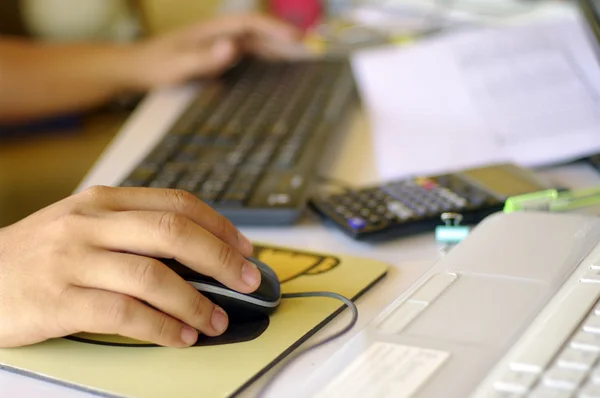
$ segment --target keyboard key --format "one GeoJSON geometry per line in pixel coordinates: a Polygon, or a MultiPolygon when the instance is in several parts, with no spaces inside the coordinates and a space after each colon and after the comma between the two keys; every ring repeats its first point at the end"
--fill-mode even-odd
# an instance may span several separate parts
{"type": "Polygon", "coordinates": [[[543,375],[543,384],[548,387],[566,390],[575,390],[581,383],[587,375],[587,372],[575,369],[569,369],[557,367],[553,367],[543,375]]]}
{"type": "MultiPolygon", "coordinates": [[[[546,319],[542,329],[534,334],[528,335],[521,348],[515,353],[515,357],[511,364],[511,369],[541,373],[579,324],[590,308],[597,300],[600,293],[600,285],[585,285],[586,288],[576,289],[572,291],[564,298],[551,316],[546,319]]],[[[586,337],[578,344],[570,346],[576,349],[582,347],[587,348],[589,344],[586,337]]]]}
{"type": "Polygon", "coordinates": [[[528,391],[534,384],[538,379],[537,375],[532,373],[526,372],[516,372],[511,370],[507,370],[500,379],[494,383],[494,387],[496,390],[517,393],[524,393],[528,391]]]}
{"type": "Polygon", "coordinates": [[[594,369],[590,375],[589,379],[592,383],[600,385],[600,367],[599,369],[598,367],[594,369]]]}
{"type": "Polygon", "coordinates": [[[557,360],[558,367],[564,368],[582,370],[588,370],[592,368],[597,359],[599,354],[595,351],[579,350],[569,347],[560,354],[557,360]]]}
{"type": "Polygon", "coordinates": [[[580,280],[581,282],[588,283],[600,283],[600,269],[590,269],[580,280]]]}
{"type": "Polygon", "coordinates": [[[595,314],[594,314],[589,317],[586,320],[583,326],[583,330],[587,332],[592,333],[600,334],[600,316],[595,314]]]}
{"type": "Polygon", "coordinates": [[[135,169],[128,178],[129,181],[134,181],[140,184],[144,184],[155,176],[158,171],[158,166],[152,165],[142,165],[135,169]]]}
{"type": "Polygon", "coordinates": [[[525,395],[521,393],[512,392],[508,391],[495,390],[488,392],[485,394],[485,398],[525,398],[525,395]]]}
{"type": "Polygon", "coordinates": [[[213,204],[217,198],[218,194],[214,192],[199,192],[195,194],[200,200],[209,205],[213,204]]]}
{"type": "Polygon", "coordinates": [[[526,398],[572,398],[572,391],[568,390],[558,389],[550,387],[543,385],[538,385],[526,398]]]}
{"type": "Polygon", "coordinates": [[[291,202],[291,197],[289,194],[281,193],[275,193],[277,194],[272,194],[268,196],[267,202],[268,202],[270,206],[275,206],[286,205],[291,202]]]}
{"type": "Polygon", "coordinates": [[[153,181],[149,186],[153,188],[158,188],[162,189],[171,188],[173,185],[173,181],[167,180],[161,180],[157,179],[153,181]]]}
{"type": "Polygon", "coordinates": [[[244,192],[234,191],[232,192],[227,192],[219,201],[219,203],[225,206],[232,207],[241,207],[248,196],[244,192]]]}
{"type": "Polygon", "coordinates": [[[600,398],[600,385],[598,384],[591,384],[589,383],[583,387],[579,393],[578,392],[577,398],[600,398]]]}
{"type": "Polygon", "coordinates": [[[597,352],[600,352],[600,334],[596,334],[581,331],[572,340],[570,344],[572,348],[597,352]]]}

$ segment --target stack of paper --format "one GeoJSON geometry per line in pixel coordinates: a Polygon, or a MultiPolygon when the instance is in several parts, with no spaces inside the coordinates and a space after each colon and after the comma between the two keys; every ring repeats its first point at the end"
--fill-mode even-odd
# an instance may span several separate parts
{"type": "Polygon", "coordinates": [[[489,28],[440,36],[408,47],[389,47],[365,50],[354,56],[353,63],[362,98],[368,113],[374,141],[380,178],[384,179],[443,172],[498,162],[511,161],[526,167],[542,166],[572,160],[600,152],[600,68],[594,50],[600,48],[585,31],[585,24],[580,20],[571,18],[500,28],[489,28]]]}

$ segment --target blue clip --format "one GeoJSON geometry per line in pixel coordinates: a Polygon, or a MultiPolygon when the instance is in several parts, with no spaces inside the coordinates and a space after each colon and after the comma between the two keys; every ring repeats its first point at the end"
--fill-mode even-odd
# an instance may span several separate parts
{"type": "Polygon", "coordinates": [[[470,232],[470,228],[459,224],[464,220],[462,215],[458,213],[442,213],[441,218],[445,225],[435,227],[435,235],[436,241],[448,245],[456,245],[466,238],[470,232]]]}

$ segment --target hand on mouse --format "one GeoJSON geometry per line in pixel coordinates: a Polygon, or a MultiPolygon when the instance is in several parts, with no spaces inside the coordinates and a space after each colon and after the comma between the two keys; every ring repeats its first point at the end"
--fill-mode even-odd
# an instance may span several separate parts
{"type": "Polygon", "coordinates": [[[168,34],[136,44],[126,65],[131,72],[130,81],[137,82],[137,87],[145,90],[156,86],[182,83],[189,79],[215,76],[234,64],[238,58],[244,54],[254,55],[264,59],[287,59],[306,56],[306,52],[300,41],[301,33],[291,25],[265,15],[255,14],[245,14],[219,17],[212,20],[176,30],[168,34]]]}
{"type": "Polygon", "coordinates": [[[245,259],[252,254],[252,245],[230,222],[190,194],[182,191],[140,188],[93,187],[54,204],[0,231],[0,347],[15,347],[82,332],[120,335],[165,346],[182,347],[194,344],[199,332],[211,336],[219,335],[228,327],[228,319],[226,314],[156,258],[173,258],[198,272],[216,279],[230,288],[243,293],[253,292],[260,284],[260,273],[253,264],[245,259]]]}

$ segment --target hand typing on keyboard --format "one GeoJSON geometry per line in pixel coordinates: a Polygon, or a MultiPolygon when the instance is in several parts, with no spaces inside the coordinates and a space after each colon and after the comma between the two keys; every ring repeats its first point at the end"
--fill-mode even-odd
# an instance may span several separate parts
{"type": "Polygon", "coordinates": [[[81,332],[115,334],[166,346],[181,347],[195,344],[198,332],[211,336],[219,335],[229,326],[226,314],[156,258],[173,258],[202,274],[213,277],[229,287],[243,293],[253,292],[260,285],[260,274],[254,265],[245,259],[252,254],[252,245],[231,223],[193,196],[183,191],[147,188],[93,187],[50,206],[0,231],[0,347],[22,346],[81,332]]]}
{"type": "Polygon", "coordinates": [[[137,82],[142,89],[165,84],[180,83],[191,78],[216,76],[235,63],[240,56],[245,54],[257,56],[264,59],[275,60],[287,59],[303,52],[299,42],[300,34],[291,26],[277,20],[258,15],[238,15],[218,18],[203,24],[195,25],[147,42],[143,42],[136,48],[135,61],[139,66],[131,80],[137,82]]]}
{"type": "Polygon", "coordinates": [[[270,17],[259,14],[226,16],[180,28],[168,34],[126,44],[83,43],[42,46],[24,39],[11,39],[0,37],[0,93],[0,123],[81,111],[101,104],[121,94],[144,92],[160,86],[182,83],[191,79],[211,77],[228,69],[241,55],[250,55],[270,59],[286,58],[303,53],[299,32],[292,26],[270,17]]]}

